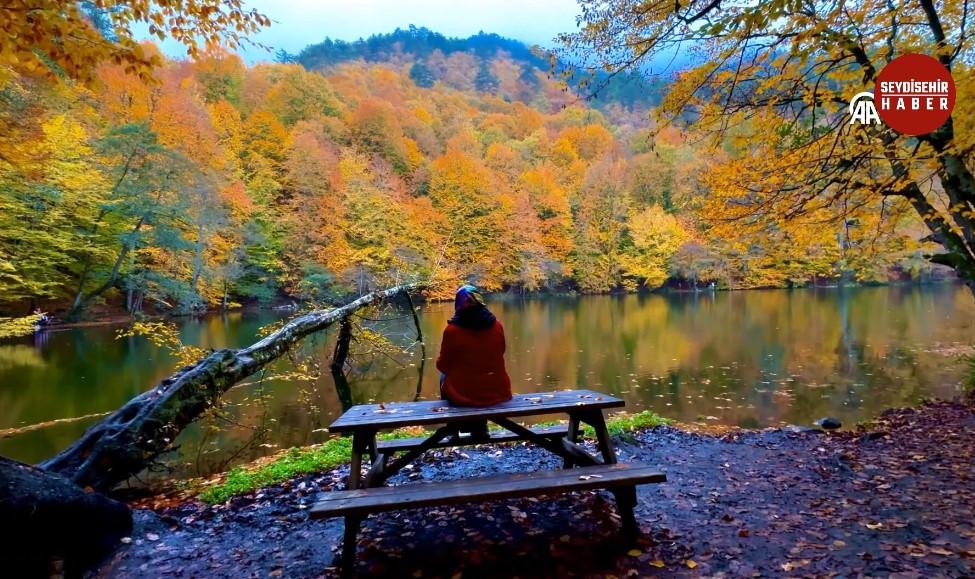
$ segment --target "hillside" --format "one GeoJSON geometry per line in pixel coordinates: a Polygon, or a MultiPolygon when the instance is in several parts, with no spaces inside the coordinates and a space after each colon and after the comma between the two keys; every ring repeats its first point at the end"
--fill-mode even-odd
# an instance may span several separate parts
{"type": "Polygon", "coordinates": [[[187,311],[285,299],[321,301],[422,276],[437,281],[445,294],[465,280],[490,291],[573,291],[588,293],[713,284],[718,288],[780,287],[849,279],[886,282],[891,275],[924,277],[932,271],[915,243],[922,229],[896,204],[840,226],[827,220],[746,240],[708,235],[711,220],[722,218],[701,210],[737,152],[669,127],[651,127],[647,110],[601,99],[601,110],[589,106],[542,72],[541,61],[523,46],[489,34],[456,41],[420,29],[354,43],[310,46],[294,61],[248,66],[236,55],[219,53],[194,61],[169,61],[158,72],[158,84],[147,85],[118,66],[104,66],[91,87],[19,75],[0,66],[0,314],[41,307],[62,316],[78,316],[102,305],[129,310],[187,311]]]}
{"type": "MultiPolygon", "coordinates": [[[[342,63],[360,61],[370,64],[410,65],[410,77],[419,86],[429,88],[436,82],[456,90],[488,93],[509,101],[531,102],[539,87],[540,80],[552,75],[563,75],[578,96],[590,93],[580,85],[583,75],[570,76],[573,68],[567,63],[550,60],[550,56],[538,47],[530,47],[522,42],[483,32],[464,39],[448,37],[421,27],[410,26],[387,34],[378,34],[352,42],[328,39],[308,46],[296,55],[278,53],[279,60],[298,63],[312,71],[327,71],[342,63]]],[[[591,104],[600,110],[615,104],[629,110],[646,110],[659,104],[662,86],[660,82],[651,82],[641,75],[628,73],[611,79],[603,73],[587,81],[602,88],[591,104]]]]}

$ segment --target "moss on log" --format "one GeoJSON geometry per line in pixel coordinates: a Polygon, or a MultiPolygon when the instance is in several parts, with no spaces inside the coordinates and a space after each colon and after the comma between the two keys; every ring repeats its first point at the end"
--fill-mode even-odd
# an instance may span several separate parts
{"type": "Polygon", "coordinates": [[[304,338],[322,330],[359,309],[425,287],[421,284],[409,284],[367,294],[340,308],[312,312],[291,320],[276,332],[246,348],[217,350],[196,364],[181,369],[150,390],[132,399],[118,410],[88,429],[80,439],[54,457],[41,463],[40,468],[62,475],[81,486],[105,492],[143,470],[168,448],[177,435],[209,408],[217,404],[220,397],[237,382],[253,374],[280,357],[304,338]]]}

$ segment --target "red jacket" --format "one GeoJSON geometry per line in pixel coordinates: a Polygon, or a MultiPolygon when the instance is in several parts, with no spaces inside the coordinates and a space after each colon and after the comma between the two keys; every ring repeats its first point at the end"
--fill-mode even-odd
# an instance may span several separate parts
{"type": "Polygon", "coordinates": [[[446,376],[442,386],[442,393],[450,403],[463,406],[488,406],[512,399],[511,382],[504,365],[505,341],[504,330],[499,320],[492,327],[481,330],[467,329],[454,324],[448,324],[444,331],[440,352],[435,366],[446,376]]]}

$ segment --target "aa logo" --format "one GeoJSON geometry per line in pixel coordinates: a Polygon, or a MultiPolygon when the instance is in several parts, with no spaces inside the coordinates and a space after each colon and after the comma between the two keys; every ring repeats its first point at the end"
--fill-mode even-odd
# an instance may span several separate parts
{"type": "Polygon", "coordinates": [[[856,123],[863,124],[880,124],[881,121],[875,106],[873,93],[867,91],[859,93],[852,98],[849,109],[851,117],[850,124],[856,123]]]}

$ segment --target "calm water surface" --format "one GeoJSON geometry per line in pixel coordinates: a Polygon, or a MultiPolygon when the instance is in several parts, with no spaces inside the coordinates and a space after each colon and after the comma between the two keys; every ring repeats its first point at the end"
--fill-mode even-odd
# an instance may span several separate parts
{"type": "MultiPolygon", "coordinates": [[[[517,393],[586,387],[625,398],[629,412],[649,409],[674,419],[754,427],[809,423],[829,414],[851,426],[892,406],[912,404],[927,396],[949,397],[958,393],[963,368],[957,357],[969,348],[975,314],[975,305],[968,290],[957,285],[925,288],[898,287],[786,291],[782,290],[634,296],[604,296],[526,300],[494,299],[489,304],[504,324],[508,340],[507,367],[517,393]]],[[[400,318],[375,325],[404,350],[394,357],[359,353],[350,376],[351,393],[339,396],[330,374],[314,382],[255,380],[230,392],[227,410],[234,424],[219,419],[189,428],[177,442],[182,446],[171,462],[180,476],[202,474],[276,451],[280,447],[327,440],[324,428],[341,413],[343,404],[436,397],[438,375],[433,363],[439,348],[441,331],[452,312],[451,304],[424,305],[420,317],[428,348],[422,376],[418,371],[422,357],[417,348],[408,349],[416,334],[411,320],[400,318]],[[266,437],[253,437],[266,428],[266,437]]],[[[113,410],[171,373],[174,359],[142,337],[115,338],[118,328],[98,327],[52,331],[42,338],[0,343],[0,430],[113,410]]],[[[276,312],[261,312],[185,321],[181,328],[182,341],[207,348],[240,347],[256,341],[258,329],[281,318],[276,312]]],[[[77,438],[95,419],[61,423],[18,434],[0,433],[0,454],[34,463],[52,455],[77,438]]],[[[328,335],[308,345],[325,368],[333,347],[328,335]]],[[[286,362],[277,365],[268,376],[294,369],[286,362]]]]}

